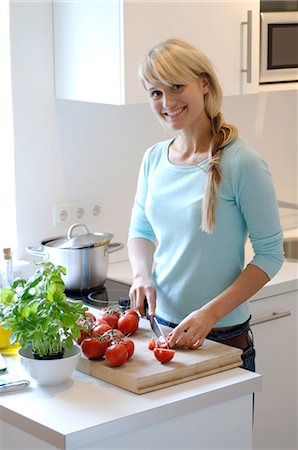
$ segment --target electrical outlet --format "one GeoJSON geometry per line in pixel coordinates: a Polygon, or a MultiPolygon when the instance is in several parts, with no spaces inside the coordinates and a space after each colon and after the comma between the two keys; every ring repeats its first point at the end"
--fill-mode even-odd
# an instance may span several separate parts
{"type": "Polygon", "coordinates": [[[90,202],[88,206],[89,212],[89,218],[91,219],[95,219],[99,217],[102,213],[102,206],[100,202],[98,201],[92,201],[94,202],[90,202]]]}
{"type": "Polygon", "coordinates": [[[71,207],[71,215],[74,221],[78,222],[83,221],[87,218],[87,213],[88,209],[86,204],[84,203],[79,203],[75,204],[72,204],[71,207]]]}
{"type": "Polygon", "coordinates": [[[59,205],[54,207],[53,210],[53,220],[54,226],[57,226],[70,223],[71,218],[70,207],[70,206],[66,204],[64,205],[59,205]]]}

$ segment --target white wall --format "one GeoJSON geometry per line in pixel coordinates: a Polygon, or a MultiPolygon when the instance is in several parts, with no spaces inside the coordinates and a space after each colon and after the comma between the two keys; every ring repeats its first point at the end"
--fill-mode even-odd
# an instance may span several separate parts
{"type": "MultiPolygon", "coordinates": [[[[158,123],[147,105],[112,106],[56,100],[54,94],[52,22],[52,2],[27,2],[13,1],[11,5],[12,69],[14,102],[16,167],[16,192],[18,233],[20,248],[19,257],[26,257],[25,246],[38,244],[42,239],[66,233],[67,227],[53,227],[52,206],[65,203],[100,199],[102,204],[102,215],[96,220],[87,222],[93,232],[112,230],[115,234],[114,241],[126,242],[127,231],[139,165],[144,151],[149,145],[168,136],[158,123]]],[[[291,201],[297,201],[297,92],[278,92],[265,94],[225,98],[223,108],[227,119],[237,124],[243,137],[255,144],[257,149],[268,161],[275,181],[278,197],[291,201]]],[[[125,250],[112,255],[111,261],[126,258],[125,250]]]]}

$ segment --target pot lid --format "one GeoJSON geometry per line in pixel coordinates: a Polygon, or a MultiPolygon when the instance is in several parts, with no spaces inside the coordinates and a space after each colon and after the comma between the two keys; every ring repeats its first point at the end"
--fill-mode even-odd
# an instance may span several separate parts
{"type": "Polygon", "coordinates": [[[106,245],[110,242],[113,237],[113,234],[109,232],[90,233],[88,227],[84,224],[72,224],[68,230],[67,237],[61,237],[55,238],[46,242],[45,241],[45,245],[58,248],[65,249],[79,249],[93,247],[102,246],[106,245]],[[82,234],[73,235],[73,229],[81,227],[84,231],[82,234]]]}

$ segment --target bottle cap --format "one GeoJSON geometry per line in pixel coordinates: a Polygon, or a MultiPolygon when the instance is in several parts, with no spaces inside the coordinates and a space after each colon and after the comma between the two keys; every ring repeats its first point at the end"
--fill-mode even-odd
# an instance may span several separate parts
{"type": "Polygon", "coordinates": [[[7,260],[8,260],[12,258],[11,249],[12,248],[4,248],[3,251],[4,259],[7,260]]]}

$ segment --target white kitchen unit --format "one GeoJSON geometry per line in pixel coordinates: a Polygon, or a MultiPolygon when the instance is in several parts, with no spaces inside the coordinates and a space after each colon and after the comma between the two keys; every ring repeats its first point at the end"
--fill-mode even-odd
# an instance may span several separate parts
{"type": "MultiPolygon", "coordinates": [[[[191,448],[202,449],[243,449],[247,450],[252,448],[252,394],[261,388],[261,376],[242,369],[237,368],[142,395],[138,395],[86,375],[76,371],[68,382],[56,387],[39,387],[33,381],[28,391],[0,395],[0,450],[47,450],[62,450],[121,449],[186,449],[191,448]]],[[[12,361],[10,357],[6,359],[11,370],[18,369],[18,361],[12,361]]]]}
{"type": "Polygon", "coordinates": [[[233,95],[258,92],[259,86],[259,30],[260,4],[259,0],[245,1],[228,1],[224,0],[208,1],[135,1],[124,0],[112,1],[77,1],[53,0],[54,47],[55,59],[55,79],[56,97],[64,99],[111,104],[126,104],[147,102],[146,96],[137,77],[138,67],[147,50],[162,40],[174,37],[185,39],[206,53],[215,65],[225,95],[233,95]]]}
{"type": "Polygon", "coordinates": [[[252,328],[255,340],[256,354],[256,369],[263,377],[262,391],[256,393],[255,406],[254,449],[264,448],[273,449],[297,449],[297,443],[297,333],[297,290],[251,302],[252,320],[252,328]]]}

